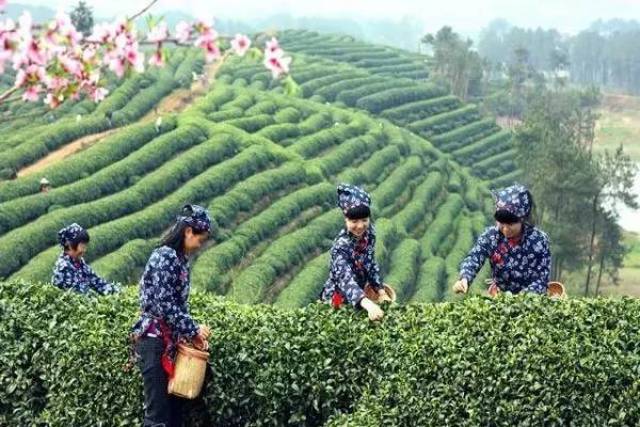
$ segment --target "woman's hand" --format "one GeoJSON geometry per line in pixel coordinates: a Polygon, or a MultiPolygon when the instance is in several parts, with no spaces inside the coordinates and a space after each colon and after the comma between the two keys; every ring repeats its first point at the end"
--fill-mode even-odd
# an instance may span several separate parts
{"type": "Polygon", "coordinates": [[[209,347],[208,341],[207,340],[202,338],[200,335],[197,335],[193,337],[192,341],[193,347],[197,349],[203,351],[207,351],[209,347]]]}
{"type": "Polygon", "coordinates": [[[378,291],[378,303],[388,302],[390,303],[393,301],[392,300],[385,290],[384,288],[383,288],[378,291]]]}
{"type": "Polygon", "coordinates": [[[459,293],[466,294],[468,290],[468,283],[466,278],[463,278],[459,280],[453,285],[453,289],[454,293],[459,293]]]}
{"type": "Polygon", "coordinates": [[[210,335],[210,331],[209,327],[205,325],[201,325],[198,330],[198,333],[193,337],[192,342],[196,348],[207,352],[209,346],[208,339],[210,335]]]}
{"type": "Polygon", "coordinates": [[[494,298],[497,297],[500,291],[496,283],[492,282],[488,288],[488,290],[487,291],[489,296],[494,298]]]}
{"type": "Polygon", "coordinates": [[[365,297],[361,300],[360,305],[364,309],[368,312],[368,316],[371,321],[375,321],[383,319],[384,313],[379,306],[369,299],[365,297]]]}
{"type": "Polygon", "coordinates": [[[202,336],[203,339],[208,339],[210,335],[210,329],[208,326],[204,325],[200,325],[198,331],[197,335],[202,336]]]}

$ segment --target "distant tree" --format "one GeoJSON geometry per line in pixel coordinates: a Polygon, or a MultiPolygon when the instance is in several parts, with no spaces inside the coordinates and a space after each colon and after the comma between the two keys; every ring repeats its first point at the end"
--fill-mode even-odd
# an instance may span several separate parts
{"type": "Polygon", "coordinates": [[[80,32],[87,38],[92,32],[94,24],[94,21],[92,9],[88,6],[86,2],[81,0],[74,8],[71,13],[71,20],[76,29],[80,32]]]}
{"type": "Polygon", "coordinates": [[[610,212],[603,213],[601,224],[601,237],[597,245],[598,275],[596,281],[595,295],[599,296],[603,273],[607,273],[610,281],[616,286],[619,282],[619,277],[618,272],[620,267],[622,267],[624,257],[628,249],[622,242],[622,231],[617,222],[618,218],[614,213],[610,212]]]}
{"type": "Polygon", "coordinates": [[[598,284],[605,269],[612,278],[620,265],[621,235],[614,228],[617,217],[614,206],[622,204],[632,208],[637,207],[636,197],[631,190],[637,167],[621,148],[612,153],[605,151],[604,155],[594,155],[591,150],[591,144],[585,141],[585,129],[591,127],[591,135],[595,124],[595,117],[587,113],[597,108],[599,101],[599,92],[592,90],[543,90],[533,91],[524,119],[524,124],[516,131],[517,163],[533,193],[537,204],[537,220],[550,235],[553,255],[552,276],[560,281],[565,272],[586,269],[584,295],[590,295],[595,269],[598,268],[598,284]]]}
{"type": "Polygon", "coordinates": [[[434,61],[433,74],[444,81],[450,86],[452,93],[464,99],[470,96],[477,96],[481,94],[484,68],[482,60],[476,51],[472,50],[472,41],[468,39],[463,39],[448,26],[444,26],[435,34],[427,34],[421,38],[421,43],[431,47],[434,61]]]}

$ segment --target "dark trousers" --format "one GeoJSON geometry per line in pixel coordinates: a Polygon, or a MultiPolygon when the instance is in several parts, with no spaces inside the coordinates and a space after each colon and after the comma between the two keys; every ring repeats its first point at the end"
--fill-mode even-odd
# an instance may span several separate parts
{"type": "Polygon", "coordinates": [[[142,373],[144,389],[144,420],[143,427],[179,427],[183,426],[182,417],[184,399],[168,394],[167,390],[168,384],[168,377],[161,364],[161,357],[163,350],[162,338],[143,337],[136,343],[136,350],[139,356],[138,365],[142,373]]]}

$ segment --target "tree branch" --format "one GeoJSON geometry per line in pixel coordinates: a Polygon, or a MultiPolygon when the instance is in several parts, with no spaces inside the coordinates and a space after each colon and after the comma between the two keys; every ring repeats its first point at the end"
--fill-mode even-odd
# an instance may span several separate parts
{"type": "Polygon", "coordinates": [[[20,88],[16,86],[15,86],[10,89],[6,91],[2,94],[0,96],[0,104],[4,103],[7,99],[8,98],[20,88]]]}
{"type": "Polygon", "coordinates": [[[127,19],[130,21],[133,21],[142,15],[152,7],[158,0],[152,0],[146,7],[132,17],[127,19]]]}

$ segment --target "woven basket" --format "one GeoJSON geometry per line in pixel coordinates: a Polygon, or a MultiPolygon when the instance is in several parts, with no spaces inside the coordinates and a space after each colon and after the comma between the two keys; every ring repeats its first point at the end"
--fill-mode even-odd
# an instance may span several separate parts
{"type": "Polygon", "coordinates": [[[209,353],[179,343],[175,364],[175,370],[173,378],[170,379],[168,386],[168,393],[174,395],[189,399],[193,399],[199,395],[203,386],[209,353]]]}
{"type": "MultiPolygon", "coordinates": [[[[374,288],[367,284],[364,289],[365,295],[366,297],[376,303],[378,303],[379,296],[377,292],[374,288]]],[[[383,287],[385,291],[392,301],[395,302],[397,297],[395,290],[390,286],[384,283],[383,287]]]]}
{"type": "MultiPolygon", "coordinates": [[[[559,282],[548,282],[547,296],[553,298],[558,298],[563,299],[567,297],[566,291],[564,285],[559,282]]],[[[497,297],[500,292],[499,287],[493,285],[488,288],[487,292],[489,296],[493,297],[497,297]]]]}
{"type": "Polygon", "coordinates": [[[559,282],[549,282],[548,284],[548,288],[547,293],[549,297],[559,298],[563,299],[567,296],[565,288],[563,284],[559,282]]]}

